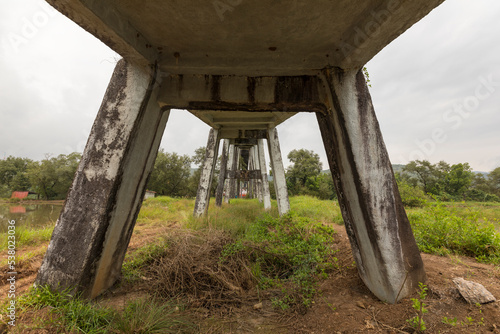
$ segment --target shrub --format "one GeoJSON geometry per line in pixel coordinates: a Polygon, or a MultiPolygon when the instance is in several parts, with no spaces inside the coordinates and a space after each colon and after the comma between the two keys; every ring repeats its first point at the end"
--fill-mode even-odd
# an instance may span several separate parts
{"type": "Polygon", "coordinates": [[[487,220],[480,222],[478,218],[478,212],[471,212],[468,216],[462,217],[458,216],[454,213],[442,203],[438,202],[426,210],[422,210],[411,212],[408,215],[418,245],[421,251],[443,255],[450,253],[474,257],[481,261],[497,263],[500,258],[500,235],[497,233],[493,224],[487,220]]]}
{"type": "Polygon", "coordinates": [[[398,183],[398,187],[401,197],[404,206],[409,207],[424,207],[427,203],[428,199],[423,190],[416,186],[415,187],[403,181],[398,183]]]}

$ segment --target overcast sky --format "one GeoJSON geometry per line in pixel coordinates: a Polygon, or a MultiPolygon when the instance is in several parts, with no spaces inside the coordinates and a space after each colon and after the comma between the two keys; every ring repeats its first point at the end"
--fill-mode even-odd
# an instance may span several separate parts
{"type": "MultiPolygon", "coordinates": [[[[403,164],[416,159],[424,159],[436,162],[443,160],[449,163],[469,162],[475,171],[490,171],[500,165],[500,19],[500,0],[448,0],[388,46],[367,64],[371,80],[371,94],[391,161],[396,164],[403,164]]],[[[41,0],[1,1],[0,6],[0,159],[12,155],[40,160],[47,154],[67,154],[75,151],[82,152],[115,64],[119,58],[113,51],[41,0]]],[[[192,155],[195,149],[206,144],[209,127],[186,111],[174,110],[171,114],[161,145],[166,151],[192,155]]],[[[325,170],[328,166],[317,123],[314,114],[304,113],[290,119],[278,127],[285,164],[288,152],[295,148],[311,149],[320,155],[325,170]]]]}

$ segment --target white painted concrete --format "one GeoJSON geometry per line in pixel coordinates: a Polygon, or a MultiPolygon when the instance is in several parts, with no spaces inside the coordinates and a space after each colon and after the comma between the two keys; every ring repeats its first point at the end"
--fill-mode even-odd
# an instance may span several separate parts
{"type": "Polygon", "coordinates": [[[286,183],[285,174],[280,148],[277,130],[276,128],[269,129],[268,140],[268,145],[272,168],[273,173],[273,177],[277,201],[278,203],[278,211],[280,216],[286,214],[290,209],[288,194],[286,183]]]}
{"type": "Polygon", "coordinates": [[[218,154],[219,139],[218,134],[218,130],[213,128],[210,130],[209,137],[207,143],[205,159],[203,165],[195,203],[194,213],[193,213],[195,217],[199,217],[203,215],[207,212],[210,199],[210,190],[214,172],[218,154]]]}

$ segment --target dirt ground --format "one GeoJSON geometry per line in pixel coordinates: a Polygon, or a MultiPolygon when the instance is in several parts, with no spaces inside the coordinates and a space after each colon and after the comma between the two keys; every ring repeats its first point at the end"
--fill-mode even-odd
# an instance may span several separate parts
{"type": "MultiPolygon", "coordinates": [[[[209,310],[194,303],[190,304],[184,312],[200,326],[198,332],[205,333],[359,333],[414,333],[407,321],[415,315],[410,298],[406,298],[396,305],[385,304],[374,297],[361,281],[354,266],[349,243],[343,226],[334,226],[337,232],[338,257],[341,269],[319,283],[313,306],[303,312],[283,312],[273,309],[270,300],[275,291],[252,291],[241,295],[236,303],[227,303],[219,310],[209,310]]],[[[424,316],[427,328],[426,333],[500,333],[500,308],[498,302],[479,306],[468,304],[459,294],[451,279],[459,277],[482,284],[496,297],[500,299],[500,267],[478,263],[473,259],[462,257],[444,257],[422,254],[428,278],[427,284],[429,291],[425,301],[428,311],[424,316]],[[456,325],[442,323],[445,317],[449,319],[456,319],[456,325]]],[[[143,282],[133,285],[121,284],[111,290],[99,302],[120,309],[130,300],[150,293],[148,278],[144,277],[143,282]]],[[[39,255],[18,265],[17,293],[26,291],[35,279],[42,257],[39,255]]],[[[153,227],[139,226],[134,233],[130,246],[131,250],[150,242],[172,229],[179,229],[176,223],[165,227],[153,227]]],[[[0,296],[6,297],[8,286],[4,278],[0,287],[0,296]]],[[[3,278],[7,271],[5,267],[1,270],[3,278]]],[[[38,329],[36,333],[45,333],[38,329]]]]}

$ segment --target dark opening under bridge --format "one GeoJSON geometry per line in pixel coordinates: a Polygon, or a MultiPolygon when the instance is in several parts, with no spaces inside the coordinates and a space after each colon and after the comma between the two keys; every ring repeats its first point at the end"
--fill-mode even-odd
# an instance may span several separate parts
{"type": "MultiPolygon", "coordinates": [[[[204,214],[208,201],[208,190],[220,140],[225,139],[224,145],[229,153],[237,141],[253,148],[255,163],[262,152],[263,140],[267,139],[278,187],[282,166],[275,126],[298,112],[305,111],[316,113],[346,228],[360,276],[369,289],[380,299],[392,303],[410,294],[418,284],[426,279],[422,261],[400,198],[390,163],[362,71],[363,65],[388,44],[444,0],[320,0],[316,1],[174,0],[170,1],[156,0],[46,0],[53,6],[121,55],[94,124],[82,159],[37,278],[36,284],[47,284],[56,289],[71,287],[89,297],[98,296],[117,280],[165,126],[172,108],[187,109],[212,127],[194,214],[204,214]]],[[[281,194],[280,213],[287,212],[286,186],[281,194]]]]}

